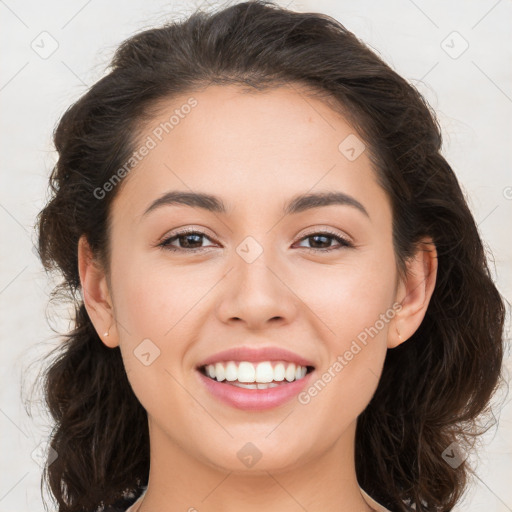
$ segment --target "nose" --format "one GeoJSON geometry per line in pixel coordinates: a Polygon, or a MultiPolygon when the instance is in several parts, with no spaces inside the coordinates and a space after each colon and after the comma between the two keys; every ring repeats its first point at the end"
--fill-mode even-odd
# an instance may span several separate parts
{"type": "Polygon", "coordinates": [[[218,318],[224,323],[244,323],[247,329],[254,330],[261,329],[268,325],[287,324],[292,322],[297,314],[300,300],[293,292],[293,285],[284,265],[280,265],[276,258],[272,258],[271,251],[264,250],[256,260],[249,263],[237,254],[233,259],[233,265],[223,281],[217,311],[218,318]]]}

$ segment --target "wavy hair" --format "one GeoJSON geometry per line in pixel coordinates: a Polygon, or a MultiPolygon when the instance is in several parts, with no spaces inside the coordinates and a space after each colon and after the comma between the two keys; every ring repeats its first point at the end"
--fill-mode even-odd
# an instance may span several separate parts
{"type": "Polygon", "coordinates": [[[394,249],[401,270],[422,237],[431,237],[438,253],[438,273],[434,292],[422,324],[410,339],[387,353],[381,378],[374,396],[358,420],[356,434],[356,472],[361,488],[392,511],[449,511],[463,495],[471,469],[465,461],[454,469],[441,456],[452,443],[470,443],[500,381],[503,353],[504,304],[492,280],[478,230],[455,175],[441,152],[442,139],[436,116],[420,93],[339,22],[324,14],[294,12],[265,1],[249,1],[208,13],[198,10],[186,19],[135,34],[118,47],[107,73],[64,113],[53,135],[59,158],[50,176],[50,199],[37,217],[38,249],[45,270],[59,272],[63,279],[53,292],[63,292],[75,309],[74,326],[54,352],[43,376],[45,401],[55,423],[49,443],[59,457],[45,468],[43,476],[61,512],[80,512],[118,506],[127,495],[138,495],[149,480],[149,438],[146,412],[133,393],[124,369],[119,348],[106,348],[97,335],[82,301],[77,254],[79,237],[85,234],[96,258],[109,270],[109,208],[121,186],[114,187],[99,200],[97,192],[123,165],[135,149],[140,128],[165,100],[213,84],[236,84],[251,92],[284,85],[305,86],[346,117],[366,143],[379,181],[392,204],[394,249]]]}

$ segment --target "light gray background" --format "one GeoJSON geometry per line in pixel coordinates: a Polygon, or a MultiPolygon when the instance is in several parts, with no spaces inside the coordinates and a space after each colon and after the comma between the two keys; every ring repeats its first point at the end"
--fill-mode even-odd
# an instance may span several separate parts
{"type": "MultiPolygon", "coordinates": [[[[122,0],[30,1],[0,0],[2,67],[0,77],[1,180],[0,197],[1,246],[0,298],[1,302],[0,415],[1,446],[0,512],[37,512],[43,510],[39,491],[40,469],[37,463],[38,448],[49,432],[49,421],[40,413],[28,418],[22,404],[20,387],[23,376],[29,386],[33,370],[27,365],[55,343],[55,337],[46,321],[48,295],[52,288],[32,250],[34,218],[44,204],[48,176],[56,156],[50,139],[53,127],[66,108],[103,74],[106,65],[118,43],[135,32],[162,23],[174,13],[182,18],[198,6],[209,7],[206,2],[166,2],[159,0],[122,0]],[[45,55],[57,44],[58,48],[50,55],[45,55]]],[[[512,94],[512,4],[510,0],[432,1],[417,0],[371,1],[284,1],[280,4],[301,11],[318,11],[332,15],[375,49],[392,67],[418,87],[438,113],[444,134],[444,153],[460,179],[485,242],[494,256],[494,274],[501,293],[510,301],[512,294],[512,251],[511,230],[512,208],[511,138],[512,94]]],[[[512,512],[512,400],[503,394],[499,395],[503,407],[498,428],[491,429],[483,441],[476,478],[458,511],[512,512]]],[[[62,331],[67,329],[66,311],[49,310],[51,324],[62,331]]],[[[512,367],[508,357],[507,374],[512,367]]]]}

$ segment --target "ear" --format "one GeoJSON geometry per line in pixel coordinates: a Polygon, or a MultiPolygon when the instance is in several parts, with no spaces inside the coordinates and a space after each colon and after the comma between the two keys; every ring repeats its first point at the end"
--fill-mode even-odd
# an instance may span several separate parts
{"type": "Polygon", "coordinates": [[[436,247],[431,238],[424,238],[416,245],[417,249],[415,253],[406,263],[406,277],[401,278],[397,287],[396,302],[400,304],[401,308],[394,317],[394,324],[389,331],[388,342],[388,348],[395,348],[413,335],[423,320],[435,287],[438,264],[436,247]]]}
{"type": "Polygon", "coordinates": [[[85,235],[82,235],[79,240],[78,247],[78,265],[84,303],[89,316],[102,342],[108,347],[113,348],[119,345],[112,302],[105,273],[102,267],[95,259],[85,235]]]}

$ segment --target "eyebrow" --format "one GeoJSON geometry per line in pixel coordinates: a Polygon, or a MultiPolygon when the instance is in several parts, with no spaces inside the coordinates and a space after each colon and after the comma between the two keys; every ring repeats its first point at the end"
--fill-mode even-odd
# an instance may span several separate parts
{"type": "MultiPolygon", "coordinates": [[[[353,197],[341,192],[327,192],[301,194],[294,197],[283,207],[283,214],[288,215],[303,212],[310,209],[323,207],[333,205],[344,205],[353,207],[361,212],[369,218],[369,214],[362,204],[353,197]]],[[[164,194],[151,203],[144,213],[143,216],[156,209],[166,205],[184,205],[196,208],[200,208],[212,212],[225,214],[227,210],[225,205],[221,198],[210,194],[195,192],[171,191],[164,194]]]]}

